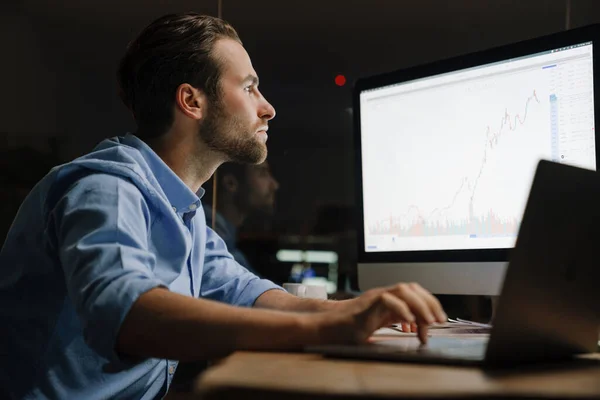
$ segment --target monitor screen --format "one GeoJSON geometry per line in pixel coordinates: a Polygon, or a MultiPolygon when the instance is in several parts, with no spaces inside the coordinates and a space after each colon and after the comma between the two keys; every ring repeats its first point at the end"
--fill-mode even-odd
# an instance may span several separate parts
{"type": "Polygon", "coordinates": [[[428,76],[376,85],[359,90],[360,163],[362,186],[362,209],[365,253],[420,251],[487,249],[508,249],[514,245],[537,162],[542,158],[596,170],[596,145],[594,119],[593,42],[586,41],[566,46],[428,76]]]}

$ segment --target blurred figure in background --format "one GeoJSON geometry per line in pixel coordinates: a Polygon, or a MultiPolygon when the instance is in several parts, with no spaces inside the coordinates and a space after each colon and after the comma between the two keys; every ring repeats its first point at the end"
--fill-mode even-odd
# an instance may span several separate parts
{"type": "Polygon", "coordinates": [[[250,215],[259,214],[271,217],[275,210],[275,195],[280,185],[272,174],[267,160],[260,164],[255,165],[232,163],[225,163],[218,168],[216,176],[217,182],[217,195],[215,221],[213,225],[212,198],[213,181],[211,179],[205,186],[207,192],[203,199],[207,222],[207,226],[212,227],[225,242],[229,251],[237,262],[252,272],[257,273],[238,246],[238,230],[250,215]]]}

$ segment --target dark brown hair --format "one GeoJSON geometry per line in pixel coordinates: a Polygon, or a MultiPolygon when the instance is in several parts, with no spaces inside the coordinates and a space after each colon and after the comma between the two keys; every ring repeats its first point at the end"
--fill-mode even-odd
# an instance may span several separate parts
{"type": "Polygon", "coordinates": [[[215,42],[221,38],[229,38],[241,42],[234,28],[226,22],[218,18],[191,13],[166,15],[156,20],[146,27],[135,40],[128,45],[126,52],[119,65],[117,77],[121,99],[132,112],[140,131],[144,135],[142,139],[156,138],[165,132],[173,122],[173,107],[175,100],[175,92],[179,85],[187,83],[204,92],[210,100],[218,99],[220,88],[219,81],[221,70],[219,60],[214,58],[211,53],[215,42]]]}

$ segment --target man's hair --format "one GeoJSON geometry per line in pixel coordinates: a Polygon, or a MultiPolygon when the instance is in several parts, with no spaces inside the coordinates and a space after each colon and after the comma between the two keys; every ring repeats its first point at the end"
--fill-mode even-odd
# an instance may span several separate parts
{"type": "Polygon", "coordinates": [[[173,110],[176,90],[182,83],[187,83],[204,92],[211,101],[220,97],[220,86],[219,82],[221,71],[220,61],[211,54],[216,40],[223,38],[229,38],[241,42],[237,33],[231,25],[219,18],[191,13],[166,15],[156,20],[146,27],[135,40],[128,45],[126,52],[119,65],[117,76],[121,99],[132,112],[140,130],[147,139],[155,138],[166,132],[173,123],[174,115],[173,110]]]}

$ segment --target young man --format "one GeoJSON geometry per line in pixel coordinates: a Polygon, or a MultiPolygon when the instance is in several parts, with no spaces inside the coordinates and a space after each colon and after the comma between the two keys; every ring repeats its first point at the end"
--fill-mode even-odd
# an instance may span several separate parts
{"type": "Polygon", "coordinates": [[[391,322],[415,322],[424,341],[428,324],[447,319],[437,300],[417,284],[401,284],[368,292],[354,300],[331,302],[296,298],[241,268],[232,258],[222,240],[206,225],[200,202],[201,186],[224,161],[259,163],[265,160],[268,123],[276,112],[258,90],[258,77],[233,27],[218,19],[190,13],[162,17],[148,26],[128,48],[117,74],[123,99],[135,117],[139,130],[133,135],[102,141],[92,153],[54,169],[35,186],[20,208],[0,254],[0,397],[9,398],[153,399],[166,394],[179,360],[201,360],[222,356],[236,350],[298,349],[305,345],[329,343],[357,343],[365,341],[374,330],[391,322]]]}
{"type": "Polygon", "coordinates": [[[273,216],[275,204],[275,195],[280,185],[272,174],[268,162],[265,161],[257,165],[249,164],[225,163],[220,166],[213,178],[217,180],[217,197],[214,222],[212,216],[213,208],[211,192],[213,184],[209,184],[203,202],[207,225],[215,230],[219,237],[223,239],[229,252],[238,263],[253,273],[257,274],[244,254],[237,246],[237,231],[250,215],[273,216]]]}

